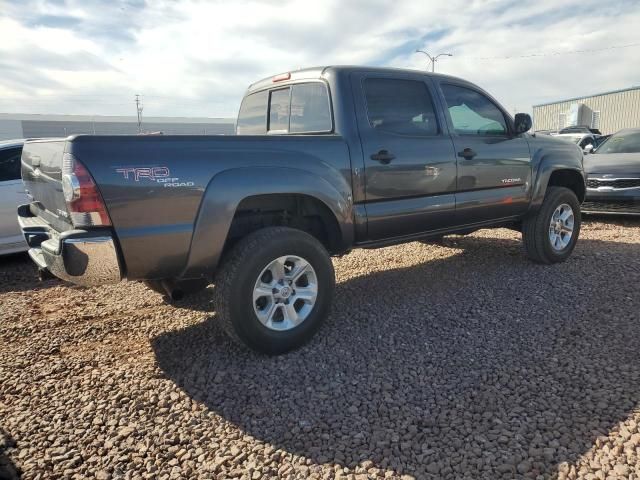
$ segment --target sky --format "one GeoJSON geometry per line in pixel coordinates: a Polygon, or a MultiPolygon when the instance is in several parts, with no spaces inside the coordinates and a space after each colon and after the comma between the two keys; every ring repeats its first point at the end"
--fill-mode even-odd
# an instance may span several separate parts
{"type": "Polygon", "coordinates": [[[511,112],[531,112],[533,104],[640,85],[640,0],[524,0],[304,0],[200,0],[0,0],[0,112],[99,115],[136,115],[134,94],[141,94],[145,116],[235,117],[243,94],[249,84],[264,77],[309,66],[349,64],[431,69],[427,56],[414,51],[421,48],[432,54],[450,53],[454,56],[439,58],[435,71],[465,78],[488,90],[511,112]]]}

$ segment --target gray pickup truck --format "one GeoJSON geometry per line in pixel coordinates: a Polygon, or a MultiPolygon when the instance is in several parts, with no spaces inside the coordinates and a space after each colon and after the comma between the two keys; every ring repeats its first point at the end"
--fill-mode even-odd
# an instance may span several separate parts
{"type": "Polygon", "coordinates": [[[33,260],[43,272],[80,285],[95,285],[130,280],[144,281],[151,288],[174,299],[214,283],[214,304],[219,320],[231,337],[258,351],[275,355],[297,347],[309,339],[329,313],[335,282],[331,256],[344,254],[355,248],[371,248],[472,232],[480,228],[509,227],[522,232],[526,254],[534,261],[549,264],[566,260],[578,240],[585,187],[581,150],[573,144],[546,136],[530,135],[531,118],[521,113],[514,118],[486,91],[459,78],[416,71],[360,67],[325,67],[301,70],[271,77],[251,85],[242,102],[237,122],[237,136],[111,136],[79,135],[61,139],[26,142],[22,157],[22,177],[33,201],[18,208],[19,220],[33,260]]]}

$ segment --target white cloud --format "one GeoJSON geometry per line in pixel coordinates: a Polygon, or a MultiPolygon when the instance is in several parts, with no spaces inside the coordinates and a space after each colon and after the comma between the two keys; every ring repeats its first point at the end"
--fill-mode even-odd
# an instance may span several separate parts
{"type": "Polygon", "coordinates": [[[425,69],[426,57],[413,52],[418,46],[434,53],[451,52],[455,56],[440,59],[436,70],[466,78],[492,92],[510,110],[531,111],[531,104],[639,84],[640,47],[577,54],[507,59],[494,58],[576,50],[597,50],[607,46],[640,43],[636,25],[640,25],[640,9],[635,1],[610,2],[605,6],[596,0],[517,2],[503,0],[477,1],[353,0],[349,1],[329,0],[310,2],[302,0],[202,1],[165,2],[77,0],[59,1],[34,0],[3,8],[0,24],[3,40],[0,44],[0,112],[46,113],[134,114],[133,94],[143,94],[146,115],[197,116],[234,116],[246,85],[262,77],[300,67],[327,64],[372,64],[425,69]]]}

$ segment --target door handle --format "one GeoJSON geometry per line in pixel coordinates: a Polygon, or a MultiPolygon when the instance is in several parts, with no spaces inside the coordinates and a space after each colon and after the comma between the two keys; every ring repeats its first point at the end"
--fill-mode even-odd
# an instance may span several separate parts
{"type": "Polygon", "coordinates": [[[379,152],[371,155],[370,158],[373,160],[378,161],[383,164],[389,164],[394,158],[395,160],[395,155],[392,154],[386,150],[380,150],[379,152]]]}
{"type": "Polygon", "coordinates": [[[465,148],[457,154],[458,156],[463,158],[467,160],[470,160],[478,154],[472,149],[468,147],[466,148],[465,148]]]}

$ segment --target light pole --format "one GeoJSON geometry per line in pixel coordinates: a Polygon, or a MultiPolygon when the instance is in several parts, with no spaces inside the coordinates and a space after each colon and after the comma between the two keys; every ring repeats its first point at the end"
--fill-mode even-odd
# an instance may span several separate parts
{"type": "Polygon", "coordinates": [[[419,50],[420,49],[416,50],[416,53],[422,53],[426,55],[429,59],[431,62],[432,68],[432,72],[435,72],[435,63],[439,57],[443,56],[447,56],[452,57],[453,55],[449,53],[441,53],[437,55],[433,56],[426,52],[427,51],[419,50]]]}

